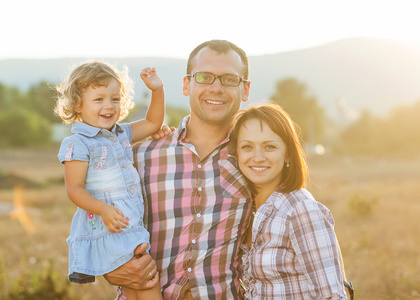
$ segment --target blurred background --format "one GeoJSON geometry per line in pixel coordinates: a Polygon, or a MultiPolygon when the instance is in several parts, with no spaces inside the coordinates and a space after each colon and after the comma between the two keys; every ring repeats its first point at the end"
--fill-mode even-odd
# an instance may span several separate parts
{"type": "Polygon", "coordinates": [[[58,163],[57,154],[61,140],[70,133],[70,127],[53,114],[55,99],[54,86],[66,77],[74,66],[91,59],[102,60],[121,68],[127,66],[135,83],[135,107],[125,122],[143,117],[151,96],[139,77],[140,70],[148,66],[156,67],[165,84],[167,101],[166,124],[177,127],[183,116],[189,114],[189,99],[182,95],[182,79],[185,75],[188,55],[195,46],[208,39],[228,39],[247,51],[250,61],[251,96],[245,106],[268,101],[277,102],[285,108],[300,127],[311,175],[308,187],[318,201],[324,204],[332,211],[348,277],[356,288],[356,299],[420,299],[420,226],[417,220],[420,213],[420,54],[420,19],[417,15],[417,1],[337,1],[333,0],[257,1],[214,1],[206,3],[193,1],[110,1],[40,1],[4,1],[0,3],[0,35],[0,205],[0,299],[114,299],[116,290],[99,277],[96,283],[82,286],[67,283],[67,238],[72,217],[76,208],[67,197],[64,190],[63,167],[58,163]]]}

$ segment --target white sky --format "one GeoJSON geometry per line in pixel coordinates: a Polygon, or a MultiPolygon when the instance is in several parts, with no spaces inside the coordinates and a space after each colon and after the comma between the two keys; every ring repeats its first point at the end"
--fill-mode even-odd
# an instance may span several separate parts
{"type": "Polygon", "coordinates": [[[349,37],[376,37],[404,41],[420,45],[420,21],[419,12],[420,0],[287,0],[139,0],[1,0],[0,5],[0,59],[19,58],[87,57],[92,58],[111,57],[135,57],[150,56],[187,58],[191,50],[201,42],[214,38],[230,40],[242,48],[251,56],[302,49],[349,37]]]}

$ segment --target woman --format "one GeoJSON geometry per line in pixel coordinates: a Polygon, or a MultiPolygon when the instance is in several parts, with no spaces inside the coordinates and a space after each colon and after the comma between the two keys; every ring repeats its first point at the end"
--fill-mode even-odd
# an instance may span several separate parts
{"type": "Polygon", "coordinates": [[[246,288],[245,299],[347,299],[344,288],[344,271],[341,254],[334,230],[334,221],[331,212],[323,205],[315,200],[311,194],[304,188],[307,174],[307,166],[299,139],[289,116],[279,105],[267,104],[248,108],[238,113],[235,126],[231,136],[233,150],[236,154],[240,170],[244,174],[253,193],[254,205],[254,217],[248,231],[245,243],[241,246],[243,251],[242,262],[242,280],[246,288]]]}

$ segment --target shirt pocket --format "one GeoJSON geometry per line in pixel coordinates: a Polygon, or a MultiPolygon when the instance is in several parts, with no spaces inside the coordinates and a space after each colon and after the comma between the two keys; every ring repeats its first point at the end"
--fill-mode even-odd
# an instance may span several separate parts
{"type": "Polygon", "coordinates": [[[221,160],[218,162],[219,166],[220,176],[220,186],[222,194],[224,198],[251,198],[250,192],[247,187],[246,182],[244,177],[234,163],[228,159],[226,160],[221,160]]]}
{"type": "Polygon", "coordinates": [[[92,167],[96,170],[103,170],[108,169],[114,166],[116,163],[115,155],[114,155],[112,147],[108,145],[98,145],[98,144],[89,147],[90,155],[91,155],[90,160],[90,167],[92,167]]]}
{"type": "Polygon", "coordinates": [[[124,148],[126,155],[127,159],[132,163],[134,163],[133,153],[131,145],[128,140],[129,139],[125,139],[121,142],[124,148]]]}

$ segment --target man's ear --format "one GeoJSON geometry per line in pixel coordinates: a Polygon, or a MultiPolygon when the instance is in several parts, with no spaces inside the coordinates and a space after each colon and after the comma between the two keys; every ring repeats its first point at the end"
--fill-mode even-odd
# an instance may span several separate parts
{"type": "Polygon", "coordinates": [[[185,76],[183,79],[183,95],[185,96],[189,96],[190,94],[189,90],[190,88],[190,80],[189,78],[185,76]]]}
{"type": "Polygon", "coordinates": [[[248,101],[249,97],[250,90],[250,86],[251,82],[249,81],[244,84],[244,92],[242,96],[242,101],[244,102],[248,101]]]}

